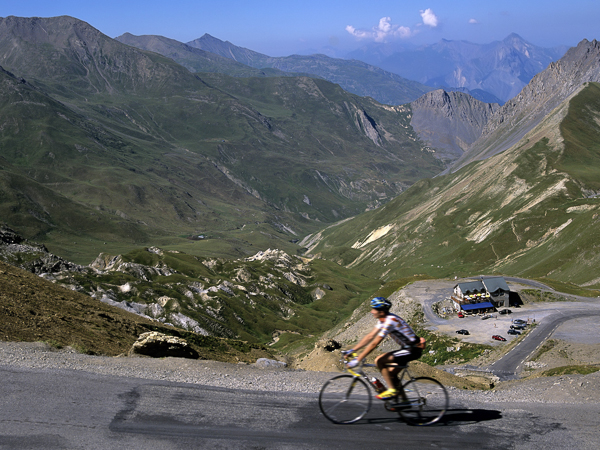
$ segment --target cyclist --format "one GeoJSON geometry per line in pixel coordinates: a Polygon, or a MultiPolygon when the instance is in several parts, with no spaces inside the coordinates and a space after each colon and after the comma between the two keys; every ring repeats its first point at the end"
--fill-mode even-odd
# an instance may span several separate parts
{"type": "Polygon", "coordinates": [[[402,387],[397,385],[397,375],[403,366],[407,365],[409,361],[417,359],[422,355],[425,340],[416,336],[410,326],[400,317],[390,312],[391,302],[383,297],[375,297],[370,301],[371,313],[378,321],[373,330],[363,338],[353,348],[343,352],[346,357],[364,347],[363,351],[352,360],[346,363],[349,368],[355,367],[368,355],[374,350],[385,337],[389,335],[402,348],[378,356],[375,360],[376,365],[383,376],[389,389],[376,396],[380,400],[388,400],[400,396],[403,401],[407,400],[402,387]],[[387,366],[392,363],[397,365],[387,366]]]}

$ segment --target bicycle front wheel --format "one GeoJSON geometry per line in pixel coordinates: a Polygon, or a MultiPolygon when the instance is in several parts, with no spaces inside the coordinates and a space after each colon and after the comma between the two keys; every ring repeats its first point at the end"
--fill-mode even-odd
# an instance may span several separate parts
{"type": "Polygon", "coordinates": [[[448,407],[449,400],[447,392],[443,385],[435,379],[424,377],[419,377],[408,381],[408,382],[402,386],[410,403],[410,407],[399,411],[403,419],[410,424],[420,426],[429,425],[439,421],[445,413],[448,407]]]}
{"type": "Polygon", "coordinates": [[[369,386],[361,379],[348,374],[342,374],[331,379],[325,383],[321,390],[319,397],[319,406],[324,416],[335,424],[350,424],[356,422],[364,417],[370,409],[371,403],[371,394],[369,386]]]}

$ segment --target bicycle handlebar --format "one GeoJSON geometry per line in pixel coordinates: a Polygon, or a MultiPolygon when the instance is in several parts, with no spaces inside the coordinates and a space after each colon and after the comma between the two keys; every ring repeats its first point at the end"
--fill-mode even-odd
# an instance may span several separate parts
{"type": "MultiPolygon", "coordinates": [[[[349,358],[355,358],[357,357],[357,353],[353,352],[354,353],[348,354],[346,355],[342,354],[342,359],[340,360],[345,366],[348,361],[349,358]]],[[[354,369],[358,368],[369,367],[376,367],[376,364],[366,363],[364,359],[359,362],[359,365],[354,369]]]]}

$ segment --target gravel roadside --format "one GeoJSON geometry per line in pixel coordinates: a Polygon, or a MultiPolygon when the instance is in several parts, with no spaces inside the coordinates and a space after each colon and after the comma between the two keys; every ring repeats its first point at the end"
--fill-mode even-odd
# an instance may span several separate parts
{"type": "MultiPolygon", "coordinates": [[[[44,343],[32,343],[0,342],[0,368],[7,370],[16,369],[61,370],[79,370],[104,375],[188,383],[243,390],[293,392],[317,394],[325,381],[336,373],[283,368],[263,368],[250,364],[232,364],[213,361],[176,358],[155,359],[140,357],[110,357],[83,355],[69,349],[57,350],[44,343]]],[[[600,383],[600,372],[587,375],[569,375],[501,383],[495,389],[486,391],[471,391],[448,387],[452,401],[469,403],[470,401],[499,403],[506,402],[567,403],[600,403],[600,394],[597,387],[600,383]]]]}
{"type": "Polygon", "coordinates": [[[57,350],[44,343],[0,342],[0,368],[14,368],[78,370],[105,375],[179,382],[197,384],[236,389],[247,389],[263,391],[319,392],[323,383],[331,377],[333,373],[308,371],[283,368],[262,368],[253,364],[234,364],[208,360],[196,360],[181,358],[119,357],[93,356],[81,354],[69,349],[57,350]]]}

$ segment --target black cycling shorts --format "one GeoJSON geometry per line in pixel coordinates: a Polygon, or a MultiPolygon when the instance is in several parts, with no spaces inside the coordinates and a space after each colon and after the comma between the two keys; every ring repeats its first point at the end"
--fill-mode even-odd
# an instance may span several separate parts
{"type": "Polygon", "coordinates": [[[418,359],[422,356],[422,349],[416,348],[404,348],[406,349],[401,349],[391,352],[393,354],[395,363],[401,366],[406,366],[410,361],[418,359]]]}

